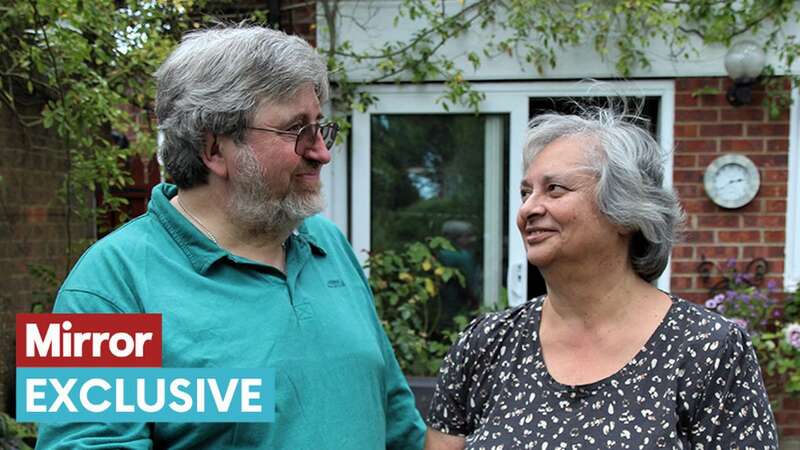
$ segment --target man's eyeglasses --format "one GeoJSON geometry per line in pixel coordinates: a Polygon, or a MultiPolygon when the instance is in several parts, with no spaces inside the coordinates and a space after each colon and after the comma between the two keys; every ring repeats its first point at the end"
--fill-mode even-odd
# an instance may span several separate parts
{"type": "Polygon", "coordinates": [[[308,150],[314,146],[318,133],[320,133],[327,149],[330,150],[335,141],[339,128],[338,124],[334,122],[324,123],[319,122],[306,124],[297,131],[283,130],[267,127],[248,127],[248,129],[271,132],[278,134],[291,135],[296,136],[295,147],[295,153],[304,158],[308,150]]]}

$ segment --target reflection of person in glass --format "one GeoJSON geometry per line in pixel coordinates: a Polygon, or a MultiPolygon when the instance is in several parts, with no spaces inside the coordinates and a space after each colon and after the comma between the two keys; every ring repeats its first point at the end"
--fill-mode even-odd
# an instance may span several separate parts
{"type": "Polygon", "coordinates": [[[744,329],[700,307],[659,290],[652,285],[666,267],[682,212],[674,193],[662,187],[663,167],[661,149],[648,133],[610,110],[594,109],[577,116],[541,115],[532,120],[524,150],[524,174],[521,186],[522,203],[517,218],[529,261],[541,270],[548,293],[515,308],[478,318],[465,330],[444,361],[431,406],[427,449],[528,448],[742,448],[777,449],[775,424],[752,345],[744,329]]]}
{"type": "Polygon", "coordinates": [[[457,269],[464,277],[464,286],[453,279],[443,286],[440,296],[442,307],[440,325],[440,329],[448,328],[452,323],[452,318],[459,314],[466,314],[478,308],[480,296],[480,267],[476,261],[474,245],[477,239],[472,223],[460,220],[448,220],[442,226],[442,234],[454,245],[454,250],[442,250],[438,256],[443,265],[457,269]]]}

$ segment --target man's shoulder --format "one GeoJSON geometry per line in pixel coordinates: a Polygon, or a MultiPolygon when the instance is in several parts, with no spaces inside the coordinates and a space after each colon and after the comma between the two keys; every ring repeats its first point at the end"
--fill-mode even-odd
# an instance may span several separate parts
{"type": "Polygon", "coordinates": [[[86,278],[95,279],[99,273],[114,269],[121,269],[125,266],[131,266],[139,264],[141,255],[148,253],[142,249],[153,244],[151,237],[153,233],[154,219],[151,214],[144,214],[128,222],[90,246],[82,255],[76,263],[65,281],[64,285],[69,286],[86,278]]]}
{"type": "Polygon", "coordinates": [[[121,252],[126,255],[130,255],[132,249],[148,241],[148,237],[152,234],[154,223],[154,218],[149,212],[131,220],[97,241],[88,248],[81,258],[81,260],[89,259],[90,260],[103,255],[121,252]]]}
{"type": "Polygon", "coordinates": [[[328,235],[341,235],[341,231],[339,229],[331,220],[320,214],[315,215],[307,218],[303,221],[303,225],[311,235],[321,234],[328,235]]]}
{"type": "Polygon", "coordinates": [[[300,228],[301,233],[305,233],[311,237],[312,241],[320,246],[326,251],[331,251],[345,244],[349,244],[347,239],[337,225],[327,218],[319,214],[306,218],[300,228]]]}
{"type": "Polygon", "coordinates": [[[130,221],[113,232],[99,240],[87,249],[76,263],[60,287],[55,306],[55,310],[62,312],[122,312],[141,311],[141,307],[135,301],[136,296],[131,294],[131,286],[135,285],[135,280],[144,260],[143,255],[151,253],[143,248],[152,245],[149,237],[152,233],[153,219],[150,215],[146,214],[130,221]]]}

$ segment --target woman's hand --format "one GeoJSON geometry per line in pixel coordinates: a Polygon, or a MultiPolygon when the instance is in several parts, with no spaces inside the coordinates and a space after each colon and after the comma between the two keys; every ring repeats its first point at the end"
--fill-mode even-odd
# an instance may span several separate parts
{"type": "Polygon", "coordinates": [[[465,438],[461,436],[455,436],[444,433],[429,427],[426,434],[425,441],[425,450],[464,450],[465,446],[465,438]]]}

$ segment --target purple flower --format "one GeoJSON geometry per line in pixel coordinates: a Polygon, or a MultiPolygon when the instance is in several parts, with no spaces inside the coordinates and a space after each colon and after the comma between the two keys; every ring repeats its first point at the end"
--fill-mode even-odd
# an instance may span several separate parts
{"type": "Polygon", "coordinates": [[[739,318],[729,318],[729,320],[740,327],[744,329],[747,329],[749,324],[746,320],[739,318]]]}
{"type": "Polygon", "coordinates": [[[777,285],[775,281],[773,280],[769,280],[767,284],[767,289],[770,291],[772,291],[776,289],[777,285]]]}
{"type": "Polygon", "coordinates": [[[788,325],[784,329],[785,337],[788,344],[797,349],[800,350],[800,323],[793,323],[788,325]]]}
{"type": "Polygon", "coordinates": [[[712,298],[706,300],[705,305],[706,308],[710,309],[714,309],[723,302],[724,302],[725,298],[726,297],[722,294],[718,294],[712,298]]]}
{"type": "Polygon", "coordinates": [[[774,318],[780,318],[782,315],[782,311],[779,309],[774,309],[772,314],[774,318]]]}
{"type": "Polygon", "coordinates": [[[727,260],[727,268],[730,269],[735,269],[736,265],[736,260],[733,258],[727,260]]]}

